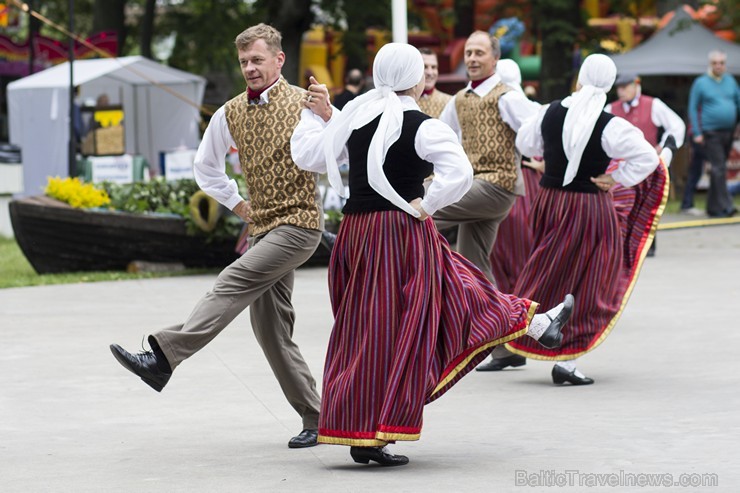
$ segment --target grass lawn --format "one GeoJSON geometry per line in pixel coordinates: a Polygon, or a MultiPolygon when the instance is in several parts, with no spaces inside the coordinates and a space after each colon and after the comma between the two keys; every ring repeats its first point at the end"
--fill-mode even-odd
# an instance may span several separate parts
{"type": "Polygon", "coordinates": [[[180,271],[148,273],[129,273],[122,271],[90,272],[63,273],[57,274],[46,274],[40,275],[36,273],[23,254],[14,239],[0,237],[0,288],[73,283],[122,280],[176,276],[200,274],[213,271],[206,269],[188,269],[180,271]]]}

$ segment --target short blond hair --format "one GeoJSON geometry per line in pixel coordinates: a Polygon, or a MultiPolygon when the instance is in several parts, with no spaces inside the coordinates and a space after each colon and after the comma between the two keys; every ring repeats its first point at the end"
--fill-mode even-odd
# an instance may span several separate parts
{"type": "Polygon", "coordinates": [[[263,23],[261,23],[248,28],[239,34],[235,39],[235,43],[238,50],[247,49],[251,44],[260,39],[264,41],[270,50],[275,54],[282,51],[282,35],[276,28],[263,23]]]}
{"type": "Polygon", "coordinates": [[[501,53],[500,48],[500,43],[498,38],[492,35],[485,31],[477,30],[470,34],[469,39],[475,36],[482,35],[488,37],[492,50],[493,55],[496,57],[500,57],[501,53]]]}

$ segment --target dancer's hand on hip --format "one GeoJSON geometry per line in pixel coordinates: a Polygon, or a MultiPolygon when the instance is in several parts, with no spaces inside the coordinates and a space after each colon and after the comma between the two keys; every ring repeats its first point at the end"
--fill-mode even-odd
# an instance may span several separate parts
{"type": "Polygon", "coordinates": [[[410,205],[416,210],[420,213],[420,216],[416,218],[420,221],[422,221],[426,220],[429,216],[424,210],[421,206],[421,202],[422,200],[421,198],[417,198],[409,202],[409,206],[410,205]]]}
{"type": "Polygon", "coordinates": [[[601,190],[607,193],[616,183],[611,174],[602,174],[598,176],[589,179],[601,190]]]}

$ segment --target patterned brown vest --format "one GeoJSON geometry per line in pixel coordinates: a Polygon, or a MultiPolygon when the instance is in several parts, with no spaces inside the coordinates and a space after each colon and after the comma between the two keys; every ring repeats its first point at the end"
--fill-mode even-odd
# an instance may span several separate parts
{"type": "Polygon", "coordinates": [[[499,97],[512,89],[500,82],[487,94],[482,98],[473,92],[466,89],[459,91],[455,97],[456,110],[462,133],[462,145],[474,169],[474,177],[497,185],[511,192],[515,191],[517,180],[517,161],[515,143],[516,133],[502,120],[498,106],[499,97]]]}
{"type": "Polygon", "coordinates": [[[288,84],[282,77],[269,93],[269,102],[265,104],[249,104],[246,91],[225,104],[225,114],[229,130],[238,148],[239,157],[252,209],[252,225],[251,234],[255,236],[266,233],[280,225],[292,225],[306,229],[323,230],[323,214],[317,193],[316,174],[299,169],[291,158],[290,139],[295,128],[299,124],[302,107],[301,101],[304,91],[288,84]]]}
{"type": "Polygon", "coordinates": [[[423,96],[419,99],[418,104],[422,112],[434,118],[438,118],[446,105],[453,96],[440,91],[435,88],[430,96],[423,96]]]}

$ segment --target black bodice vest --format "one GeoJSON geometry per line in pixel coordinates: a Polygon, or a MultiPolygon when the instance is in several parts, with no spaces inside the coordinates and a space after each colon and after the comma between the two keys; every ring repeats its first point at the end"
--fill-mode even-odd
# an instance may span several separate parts
{"type": "Polygon", "coordinates": [[[562,142],[563,125],[568,108],[562,107],[560,99],[551,103],[543,118],[541,129],[544,143],[544,151],[545,171],[539,185],[548,188],[559,188],[576,192],[597,193],[601,191],[589,179],[604,173],[609,165],[610,159],[604,151],[601,145],[601,138],[605,127],[614,115],[602,111],[598,119],[583,153],[577,174],[572,182],[563,188],[562,184],[568,162],[562,142]]]}
{"type": "MultiPolygon", "coordinates": [[[[419,126],[430,117],[418,110],[404,111],[402,130],[399,138],[388,150],[383,167],[384,172],[390,184],[404,200],[408,201],[424,196],[423,180],[433,172],[433,165],[418,156],[415,149],[415,139],[419,126]]],[[[349,181],[350,195],[343,209],[344,214],[376,211],[401,210],[376,192],[368,183],[367,166],[367,151],[380,119],[379,115],[372,122],[352,132],[347,144],[349,155],[349,181]]]]}

